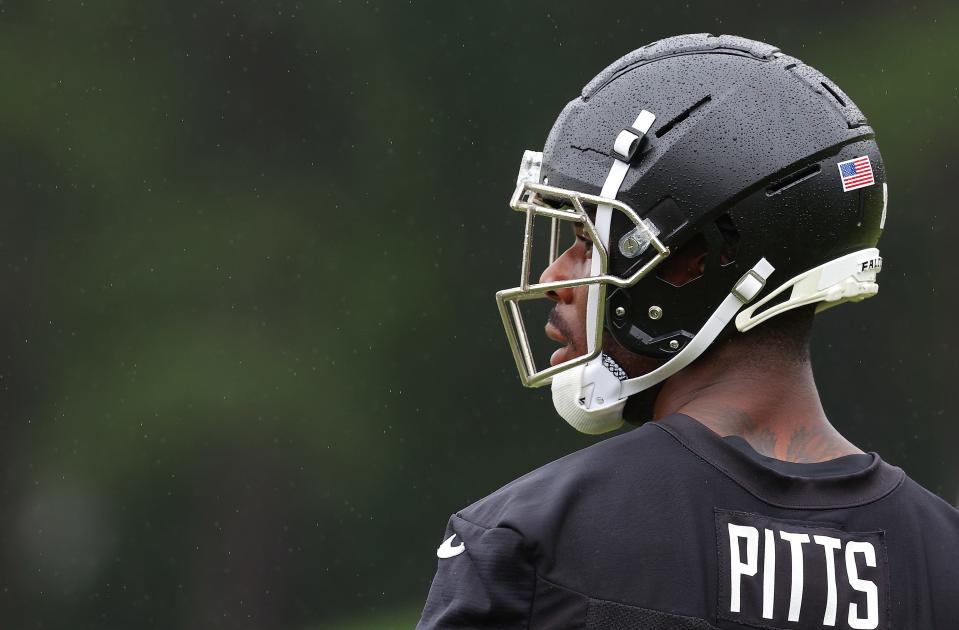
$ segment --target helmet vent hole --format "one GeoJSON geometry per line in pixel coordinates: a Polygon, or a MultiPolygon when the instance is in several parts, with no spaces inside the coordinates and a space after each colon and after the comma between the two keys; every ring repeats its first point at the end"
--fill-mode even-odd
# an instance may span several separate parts
{"type": "Polygon", "coordinates": [[[659,138],[663,137],[677,125],[687,119],[693,113],[711,100],[711,96],[708,95],[703,98],[662,126],[655,132],[656,137],[659,138]]]}
{"type": "Polygon", "coordinates": [[[824,89],[829,92],[842,108],[847,105],[843,98],[841,98],[838,92],[831,86],[825,82],[820,82],[824,89]]]}
{"type": "Polygon", "coordinates": [[[724,267],[735,262],[737,256],[738,246],[740,239],[740,235],[729,214],[725,213],[717,218],[715,223],[723,239],[724,243],[720,256],[720,265],[724,267]]]}
{"type": "Polygon", "coordinates": [[[820,172],[821,168],[820,164],[814,164],[797,171],[778,181],[771,185],[766,191],[767,196],[772,196],[780,193],[787,189],[800,183],[805,180],[815,176],[820,172]]]}

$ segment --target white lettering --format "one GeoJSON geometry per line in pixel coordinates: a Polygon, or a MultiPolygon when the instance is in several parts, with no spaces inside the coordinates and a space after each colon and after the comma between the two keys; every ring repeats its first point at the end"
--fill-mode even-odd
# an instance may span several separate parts
{"type": "Polygon", "coordinates": [[[837,588],[835,570],[835,551],[841,549],[842,545],[840,540],[833,537],[821,535],[816,535],[813,540],[824,548],[826,562],[827,576],[827,599],[824,617],[823,624],[827,626],[835,626],[836,622],[837,604],[837,588]]]}
{"type": "MultiPolygon", "coordinates": [[[[848,540],[856,534],[824,528],[808,528],[806,534],[781,529],[778,522],[756,518],[753,525],[744,524],[750,515],[745,515],[738,525],[727,521],[729,544],[729,613],[738,613],[729,619],[742,620],[755,627],[780,626],[787,621],[791,624],[800,624],[804,605],[806,614],[805,624],[813,623],[817,627],[834,629],[840,623],[847,620],[849,630],[877,630],[885,613],[880,607],[880,589],[885,595],[887,587],[885,576],[876,571],[878,555],[884,552],[880,538],[878,546],[874,541],[848,540]],[[784,565],[785,559],[777,559],[778,552],[785,552],[779,540],[788,544],[790,569],[784,565]],[[822,554],[810,548],[809,565],[806,569],[805,545],[811,543],[821,547],[822,554]],[[788,611],[784,611],[785,587],[784,581],[791,578],[788,611]],[[806,575],[815,582],[806,594],[806,575]],[[763,546],[761,563],[759,556],[760,539],[763,546]],[[846,579],[837,574],[844,570],[846,579]],[[844,561],[846,566],[836,566],[844,561]],[[822,613],[821,627],[818,620],[822,613]]],[[[788,529],[807,528],[804,524],[783,522],[788,529]]]]}
{"type": "Polygon", "coordinates": [[[773,619],[773,610],[775,587],[775,539],[774,532],[769,529],[764,529],[764,554],[763,577],[763,605],[762,616],[766,619],[773,619]]]}
{"type": "Polygon", "coordinates": [[[878,591],[876,585],[871,581],[859,579],[855,558],[856,552],[864,555],[867,567],[876,567],[876,554],[873,546],[870,542],[852,541],[847,543],[845,553],[847,575],[851,588],[866,594],[866,616],[864,620],[858,616],[859,611],[857,603],[850,603],[848,615],[848,623],[851,628],[858,630],[871,630],[877,628],[879,623],[878,591]]]}
{"type": "Polygon", "coordinates": [[[799,621],[803,592],[803,555],[802,544],[809,543],[810,539],[807,534],[799,534],[781,531],[779,536],[790,544],[792,567],[792,577],[790,597],[790,604],[788,614],[788,620],[792,622],[799,621]]]}
{"type": "Polygon", "coordinates": [[[730,612],[740,612],[741,604],[741,577],[746,576],[754,576],[757,571],[758,549],[758,532],[754,527],[729,524],[730,559],[731,569],[730,612]],[[746,539],[746,561],[742,562],[740,558],[739,538],[746,539]]]}

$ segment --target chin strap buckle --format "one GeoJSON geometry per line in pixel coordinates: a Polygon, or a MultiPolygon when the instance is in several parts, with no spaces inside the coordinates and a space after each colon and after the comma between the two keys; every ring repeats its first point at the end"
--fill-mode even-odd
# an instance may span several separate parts
{"type": "Polygon", "coordinates": [[[768,278],[774,270],[771,264],[764,258],[759,261],[755,267],[747,271],[737,282],[730,293],[735,297],[744,305],[752,301],[764,288],[768,278]]]}

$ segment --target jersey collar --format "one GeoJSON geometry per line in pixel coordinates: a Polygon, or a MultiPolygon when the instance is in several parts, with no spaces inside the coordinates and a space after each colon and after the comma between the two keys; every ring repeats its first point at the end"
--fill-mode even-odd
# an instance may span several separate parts
{"type": "Polygon", "coordinates": [[[777,507],[800,509],[832,509],[859,506],[874,502],[886,496],[901,484],[905,475],[901,469],[887,464],[875,453],[869,453],[871,461],[866,467],[848,474],[812,477],[789,475],[765,466],[729,443],[697,420],[682,414],[675,414],[649,424],[664,430],[689,450],[717,469],[758,499],[777,507]]]}

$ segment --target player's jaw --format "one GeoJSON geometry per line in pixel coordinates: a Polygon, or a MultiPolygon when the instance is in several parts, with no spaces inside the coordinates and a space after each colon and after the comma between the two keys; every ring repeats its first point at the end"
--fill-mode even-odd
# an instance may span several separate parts
{"type": "MultiPolygon", "coordinates": [[[[585,289],[581,300],[574,300],[570,303],[557,303],[549,314],[545,329],[547,337],[564,345],[552,353],[549,365],[554,366],[587,354],[587,342],[585,326],[585,289]]],[[[602,346],[603,352],[613,358],[632,378],[649,372],[663,364],[662,360],[636,355],[619,345],[608,332],[604,331],[602,346]]]]}
{"type": "Polygon", "coordinates": [[[582,325],[576,326],[569,320],[568,315],[575,315],[575,309],[569,308],[573,305],[556,304],[550,313],[545,328],[547,337],[565,345],[554,351],[550,358],[550,365],[554,366],[586,354],[587,348],[585,333],[582,325]]]}

